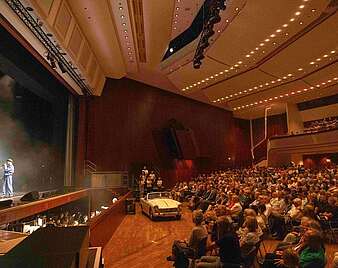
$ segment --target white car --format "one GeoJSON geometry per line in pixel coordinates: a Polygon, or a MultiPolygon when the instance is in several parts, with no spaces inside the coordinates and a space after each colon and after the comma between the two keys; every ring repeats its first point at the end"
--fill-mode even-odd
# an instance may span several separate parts
{"type": "Polygon", "coordinates": [[[182,214],[182,207],[181,209],[182,204],[179,202],[171,198],[171,194],[168,192],[155,192],[151,193],[148,193],[145,198],[141,198],[140,201],[142,212],[146,214],[152,219],[159,217],[176,217],[176,219],[180,219],[182,214]]]}

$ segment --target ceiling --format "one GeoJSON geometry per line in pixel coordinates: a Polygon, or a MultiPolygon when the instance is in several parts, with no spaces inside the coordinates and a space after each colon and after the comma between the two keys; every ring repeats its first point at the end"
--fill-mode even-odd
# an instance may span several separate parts
{"type": "Polygon", "coordinates": [[[67,2],[69,7],[106,77],[118,78],[127,77],[212,105],[233,111],[236,117],[245,118],[255,118],[263,115],[265,107],[272,106],[279,112],[283,111],[286,102],[295,103],[338,93],[338,13],[338,0],[230,0],[226,2],[227,9],[221,12],[222,21],[215,25],[215,33],[205,54],[205,58],[200,69],[193,69],[192,62],[198,39],[175,53],[163,62],[161,62],[170,41],[184,31],[190,25],[202,4],[203,0],[102,0],[98,1],[88,0],[43,0],[43,2],[67,2]]]}

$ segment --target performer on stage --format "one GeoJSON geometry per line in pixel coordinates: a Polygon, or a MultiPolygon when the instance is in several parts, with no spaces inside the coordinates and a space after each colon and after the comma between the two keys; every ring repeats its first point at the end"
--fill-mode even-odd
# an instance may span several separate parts
{"type": "Polygon", "coordinates": [[[9,197],[13,196],[13,188],[12,181],[13,177],[12,177],[14,173],[14,169],[13,160],[9,158],[3,166],[4,173],[3,182],[3,194],[5,197],[9,197]]]}

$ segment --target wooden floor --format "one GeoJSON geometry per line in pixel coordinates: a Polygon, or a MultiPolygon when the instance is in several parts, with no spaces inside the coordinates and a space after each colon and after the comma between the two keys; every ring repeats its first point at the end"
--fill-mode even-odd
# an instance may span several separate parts
{"type": "MultiPolygon", "coordinates": [[[[143,215],[137,205],[137,211],[136,215],[127,215],[103,250],[103,255],[106,268],[162,268],[173,267],[171,262],[166,261],[166,257],[171,254],[171,248],[173,240],[178,239],[187,239],[193,226],[191,212],[184,208],[182,219],[178,221],[174,220],[157,221],[153,222],[147,216],[143,215]]],[[[328,261],[328,268],[332,267],[332,260],[334,252],[338,251],[338,245],[327,245],[326,250],[328,261]]],[[[268,252],[273,251],[278,241],[272,240],[265,240],[265,246],[268,252]]]]}

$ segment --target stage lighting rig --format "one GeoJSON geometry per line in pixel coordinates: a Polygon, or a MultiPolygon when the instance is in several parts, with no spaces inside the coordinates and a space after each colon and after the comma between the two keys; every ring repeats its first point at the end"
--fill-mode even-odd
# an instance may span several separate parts
{"type": "Polygon", "coordinates": [[[221,20],[220,12],[221,10],[225,10],[226,8],[225,0],[211,0],[207,9],[205,13],[206,14],[206,18],[204,18],[203,23],[203,28],[199,42],[196,49],[193,61],[193,68],[198,69],[199,69],[201,65],[204,58],[204,50],[210,45],[209,42],[209,38],[211,38],[215,33],[214,29],[213,31],[214,24],[219,23],[221,20]]]}

